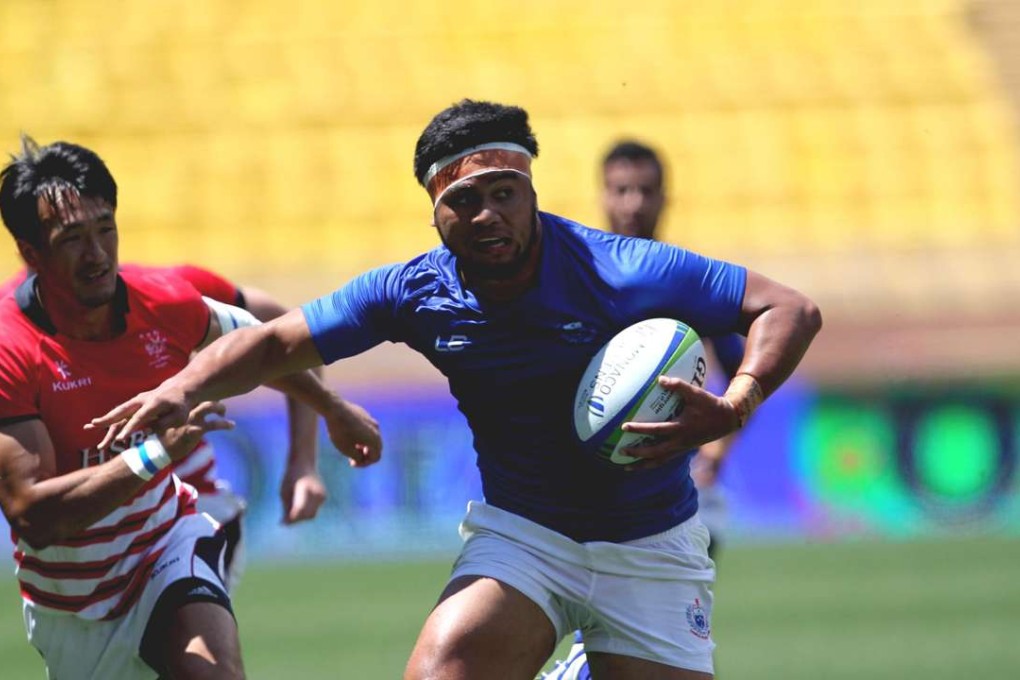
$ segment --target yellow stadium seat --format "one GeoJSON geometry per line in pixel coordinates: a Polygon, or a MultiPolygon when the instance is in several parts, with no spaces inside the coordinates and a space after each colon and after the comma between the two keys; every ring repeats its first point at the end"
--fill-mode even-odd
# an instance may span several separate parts
{"type": "MultiPolygon", "coordinates": [[[[412,178],[411,161],[416,136],[433,113],[464,96],[520,103],[529,110],[543,150],[534,168],[543,206],[601,227],[597,165],[609,143],[620,136],[633,136],[660,148],[668,165],[670,205],[663,236],[720,257],[745,256],[751,261],[841,272],[840,258],[886,262],[910,253],[1007,252],[1020,246],[1020,141],[1004,88],[969,24],[964,0],[724,0],[708,3],[521,0],[515,3],[470,2],[448,6],[382,0],[370,3],[252,0],[241,10],[226,0],[206,0],[183,11],[174,3],[86,0],[9,0],[0,4],[0,123],[6,150],[16,151],[19,131],[93,144],[110,162],[122,186],[125,245],[134,257],[160,260],[211,257],[231,271],[282,278],[323,264],[342,277],[360,268],[405,257],[438,242],[428,224],[428,199],[412,178]]],[[[881,263],[865,293],[924,307],[924,286],[881,263]]],[[[804,275],[831,296],[843,296],[835,274],[804,275]]],[[[979,284],[961,286],[972,293],[995,287],[984,271],[979,284]]],[[[976,270],[968,263],[952,271],[961,282],[976,270]]]]}

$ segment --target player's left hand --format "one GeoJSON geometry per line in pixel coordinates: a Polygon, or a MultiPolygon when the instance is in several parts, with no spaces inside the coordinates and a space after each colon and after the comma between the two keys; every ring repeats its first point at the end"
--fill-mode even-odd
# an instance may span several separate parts
{"type": "Polygon", "coordinates": [[[283,512],[283,524],[288,525],[313,519],[327,498],[327,491],[324,483],[315,469],[308,469],[302,466],[288,465],[282,480],[280,490],[283,512]]]}
{"type": "Polygon", "coordinates": [[[338,450],[347,457],[352,467],[366,467],[380,461],[382,451],[382,441],[378,423],[365,409],[358,405],[341,399],[335,409],[324,418],[331,441],[338,450]]]}
{"type": "Polygon", "coordinates": [[[207,401],[198,405],[190,412],[186,423],[178,427],[170,427],[156,433],[173,461],[177,461],[185,457],[193,451],[207,433],[219,430],[229,430],[235,427],[234,421],[225,418],[226,408],[222,403],[214,401],[207,401]]]}
{"type": "Polygon", "coordinates": [[[659,378],[659,385],[677,394],[682,405],[673,419],[658,423],[640,423],[631,421],[623,424],[623,431],[650,436],[654,439],[648,443],[626,449],[623,453],[643,460],[625,467],[629,470],[642,469],[659,466],[704,444],[721,438],[737,430],[740,424],[738,413],[729,401],[691,384],[682,379],[663,376],[659,378]]]}
{"type": "Polygon", "coordinates": [[[171,428],[183,426],[188,422],[192,409],[196,406],[174,382],[174,378],[170,378],[155,389],[142,393],[115,407],[103,415],[95,418],[85,425],[85,429],[109,428],[99,446],[100,450],[107,448],[115,441],[125,442],[132,432],[147,427],[156,432],[163,432],[171,428]]]}

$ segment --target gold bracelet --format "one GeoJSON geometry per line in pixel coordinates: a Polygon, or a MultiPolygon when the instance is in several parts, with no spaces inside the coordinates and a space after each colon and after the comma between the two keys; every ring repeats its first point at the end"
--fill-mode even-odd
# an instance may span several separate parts
{"type": "Polygon", "coordinates": [[[739,427],[743,428],[751,415],[761,404],[764,400],[764,392],[757,380],[751,374],[741,373],[733,377],[723,397],[733,405],[738,415],[739,427]]]}

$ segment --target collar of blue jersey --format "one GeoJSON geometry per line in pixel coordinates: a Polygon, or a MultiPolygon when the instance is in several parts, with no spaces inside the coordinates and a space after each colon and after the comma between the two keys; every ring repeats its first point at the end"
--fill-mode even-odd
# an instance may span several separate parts
{"type": "MultiPolygon", "coordinates": [[[[37,293],[37,274],[31,273],[17,288],[14,295],[20,309],[29,319],[34,324],[49,335],[55,335],[57,330],[43,306],[37,293]]],[[[113,301],[114,313],[122,317],[128,313],[129,309],[127,287],[119,273],[113,301]]]]}

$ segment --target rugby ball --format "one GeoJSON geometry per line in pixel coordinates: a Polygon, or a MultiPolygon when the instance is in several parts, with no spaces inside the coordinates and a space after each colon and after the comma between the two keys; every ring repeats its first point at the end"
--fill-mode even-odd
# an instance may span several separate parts
{"type": "Polygon", "coordinates": [[[649,443],[651,438],[641,434],[624,432],[621,427],[624,422],[661,422],[674,417],[682,406],[676,394],[660,386],[657,380],[660,375],[681,378],[699,387],[703,387],[707,372],[704,347],[697,333],[683,322],[667,318],[653,318],[636,323],[621,331],[606,343],[590,361],[577,388],[574,405],[574,427],[583,447],[606,461],[623,466],[640,459],[620,453],[623,449],[649,443]]]}

